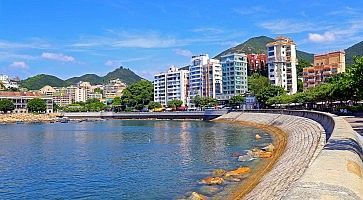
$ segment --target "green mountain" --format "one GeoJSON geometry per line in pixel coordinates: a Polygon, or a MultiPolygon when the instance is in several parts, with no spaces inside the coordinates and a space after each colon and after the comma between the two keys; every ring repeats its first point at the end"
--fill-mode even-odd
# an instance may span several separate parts
{"type": "Polygon", "coordinates": [[[101,84],[103,82],[103,78],[95,74],[85,74],[85,75],[78,77],[73,77],[66,80],[67,84],[68,85],[75,84],[81,81],[93,83],[91,84],[101,84]]]}
{"type": "MultiPolygon", "coordinates": [[[[221,56],[230,53],[266,53],[266,44],[270,42],[274,41],[274,39],[266,36],[261,36],[257,37],[254,37],[249,39],[243,43],[240,44],[234,47],[228,49],[215,56],[218,60],[221,56]]],[[[303,51],[297,50],[297,55],[298,59],[303,59],[308,61],[309,62],[313,62],[313,54],[308,53],[303,51]]]]}
{"type": "Polygon", "coordinates": [[[50,75],[43,74],[39,74],[39,75],[34,76],[21,81],[21,86],[28,89],[33,90],[37,90],[41,88],[46,85],[49,85],[55,87],[61,87],[66,86],[66,84],[64,80],[60,79],[57,77],[50,75]]]}
{"type": "Polygon", "coordinates": [[[78,77],[73,77],[66,80],[61,79],[51,75],[42,74],[27,78],[21,82],[21,86],[26,88],[30,90],[37,90],[45,86],[45,85],[49,85],[55,87],[62,87],[67,86],[78,83],[80,81],[90,82],[92,84],[99,84],[106,83],[111,80],[118,78],[128,85],[143,79],[143,78],[139,76],[129,69],[127,68],[120,67],[102,77],[95,74],[86,74],[82,76],[78,77]]]}
{"type": "Polygon", "coordinates": [[[298,60],[304,60],[310,63],[313,63],[314,55],[315,54],[308,53],[303,51],[297,50],[296,52],[298,60]]]}
{"type": "Polygon", "coordinates": [[[353,63],[353,57],[356,56],[363,56],[363,41],[362,41],[358,43],[346,49],[345,48],[346,58],[346,64],[349,65],[353,63]]]}
{"type": "Polygon", "coordinates": [[[110,72],[103,77],[103,82],[107,82],[113,79],[117,79],[118,78],[128,85],[135,82],[140,81],[142,78],[136,74],[132,71],[128,69],[121,67],[114,70],[115,71],[110,72]]]}

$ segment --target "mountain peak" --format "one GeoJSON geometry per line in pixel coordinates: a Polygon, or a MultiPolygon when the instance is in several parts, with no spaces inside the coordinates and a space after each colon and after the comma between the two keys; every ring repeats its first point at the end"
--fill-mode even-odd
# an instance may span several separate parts
{"type": "MultiPolygon", "coordinates": [[[[247,53],[245,54],[252,53],[266,53],[266,44],[270,42],[274,41],[274,39],[270,37],[266,36],[256,36],[258,37],[254,37],[250,38],[246,41],[234,47],[228,49],[215,56],[215,58],[220,59],[221,56],[224,55],[231,53],[247,53]]],[[[309,61],[307,62],[312,62],[313,58],[313,54],[301,51],[297,51],[297,56],[299,59],[303,59],[309,61]]]]}

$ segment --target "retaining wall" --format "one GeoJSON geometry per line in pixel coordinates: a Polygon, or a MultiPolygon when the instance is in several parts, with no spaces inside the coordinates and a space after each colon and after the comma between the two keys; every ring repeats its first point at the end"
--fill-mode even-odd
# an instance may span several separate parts
{"type": "MultiPolygon", "coordinates": [[[[262,123],[269,124],[269,120],[265,122],[259,118],[255,118],[257,112],[262,116],[277,116],[275,115],[286,116],[291,115],[294,117],[287,118],[280,120],[280,124],[276,124],[270,123],[270,125],[282,127],[289,135],[290,140],[296,136],[296,132],[284,128],[284,124],[288,123],[289,127],[293,127],[298,130],[298,127],[303,127],[308,125],[302,123],[296,116],[316,121],[324,128],[326,136],[326,142],[322,148],[317,148],[315,155],[311,159],[310,163],[300,176],[293,181],[290,180],[290,176],[281,177],[282,181],[279,184],[284,183],[283,181],[290,181],[291,183],[287,189],[283,189],[281,195],[281,189],[277,189],[277,193],[263,196],[258,189],[259,185],[264,184],[264,187],[271,187],[271,190],[275,190],[274,186],[276,183],[265,184],[273,179],[272,173],[276,176],[280,176],[285,173],[278,173],[273,170],[264,177],[271,177],[264,180],[256,187],[257,191],[253,191],[245,198],[252,199],[255,197],[250,194],[259,195],[259,199],[354,199],[363,199],[363,155],[362,151],[363,143],[360,137],[344,119],[332,114],[314,111],[288,110],[254,110],[240,113],[242,117],[237,117],[238,120],[256,121],[256,123],[262,123]]],[[[296,166],[296,169],[288,173],[294,173],[302,168],[296,165],[300,162],[293,163],[285,158],[283,154],[280,161],[284,160],[285,165],[290,168],[296,166]]],[[[300,134],[306,135],[304,128],[300,128],[300,134]]],[[[291,147],[287,147],[288,154],[292,154],[291,147]]],[[[302,142],[310,140],[308,135],[302,142]]],[[[302,156],[295,151],[296,157],[302,156]]],[[[305,148],[313,148],[310,145],[305,148]]],[[[233,113],[226,114],[231,116],[233,113]]],[[[275,180],[280,182],[280,179],[275,180]]]]}

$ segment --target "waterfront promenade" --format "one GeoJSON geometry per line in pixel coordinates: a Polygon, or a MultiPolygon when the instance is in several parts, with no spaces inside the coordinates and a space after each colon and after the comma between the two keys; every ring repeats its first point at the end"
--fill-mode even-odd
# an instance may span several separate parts
{"type": "Polygon", "coordinates": [[[355,131],[363,137],[363,116],[344,116],[344,118],[352,127],[354,131],[355,131]]]}
{"type": "Polygon", "coordinates": [[[363,199],[363,186],[362,141],[359,140],[359,136],[343,118],[331,114],[312,111],[267,110],[254,111],[264,113],[240,113],[236,112],[228,113],[220,118],[238,122],[250,122],[278,127],[285,131],[288,137],[288,143],[284,153],[273,167],[270,172],[263,176],[257,185],[250,193],[242,197],[245,199],[358,199],[363,199]]]}

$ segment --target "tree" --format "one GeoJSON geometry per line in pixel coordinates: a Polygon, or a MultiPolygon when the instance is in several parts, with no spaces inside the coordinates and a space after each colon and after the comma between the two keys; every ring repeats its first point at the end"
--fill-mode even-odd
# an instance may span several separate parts
{"type": "Polygon", "coordinates": [[[243,102],[244,104],[245,98],[243,95],[237,95],[230,98],[232,99],[229,100],[229,104],[234,106],[238,106],[242,104],[243,102]]]}
{"type": "Polygon", "coordinates": [[[297,92],[303,92],[303,81],[299,79],[297,79],[297,92]]]}
{"type": "Polygon", "coordinates": [[[15,107],[14,103],[10,100],[6,99],[2,99],[1,101],[0,99],[0,111],[5,112],[3,113],[7,113],[8,111],[12,111],[16,108],[15,107]]]}
{"type": "Polygon", "coordinates": [[[202,100],[200,96],[198,95],[197,95],[192,98],[192,102],[194,103],[196,107],[200,107],[201,103],[201,99],[202,100]]]}
{"type": "Polygon", "coordinates": [[[263,88],[256,96],[256,97],[258,101],[262,106],[262,107],[266,107],[265,106],[269,98],[281,95],[286,94],[286,91],[281,87],[273,85],[270,85],[270,86],[263,88]]]}
{"type": "Polygon", "coordinates": [[[151,101],[148,105],[148,109],[151,110],[156,108],[160,108],[163,106],[158,102],[151,101]]]}
{"type": "Polygon", "coordinates": [[[34,99],[29,100],[27,104],[27,107],[30,112],[45,112],[47,107],[46,102],[42,99],[38,98],[34,98],[34,99]]]}
{"type": "Polygon", "coordinates": [[[1,80],[0,82],[0,90],[5,90],[6,89],[5,86],[1,80]]]}
{"type": "Polygon", "coordinates": [[[167,103],[167,104],[169,108],[177,109],[178,108],[183,104],[183,101],[178,99],[174,99],[170,101],[167,103]]]}
{"type": "Polygon", "coordinates": [[[54,103],[53,104],[53,111],[57,111],[61,109],[61,108],[58,104],[54,103]]]}
{"type": "Polygon", "coordinates": [[[115,97],[112,102],[112,106],[121,106],[121,98],[119,97],[115,97]]]}
{"type": "Polygon", "coordinates": [[[310,65],[312,64],[307,61],[303,59],[299,59],[298,65],[296,67],[298,77],[302,77],[303,75],[303,68],[306,68],[312,66],[310,65]]]}
{"type": "Polygon", "coordinates": [[[363,60],[363,56],[359,57],[354,57],[354,62],[351,66],[350,70],[349,71],[349,75],[352,82],[352,85],[356,93],[356,98],[360,100],[363,99],[363,60]]]}
{"type": "Polygon", "coordinates": [[[94,112],[98,112],[105,109],[106,107],[107,106],[103,103],[99,101],[101,100],[95,99],[88,99],[85,104],[84,107],[86,111],[94,112]]]}
{"type": "Polygon", "coordinates": [[[154,87],[152,83],[146,80],[142,80],[128,86],[123,92],[123,94],[121,97],[121,103],[123,107],[130,107],[142,109],[146,105],[147,105],[153,100],[154,96],[153,91],[154,87]]]}
{"type": "Polygon", "coordinates": [[[248,78],[248,87],[250,92],[254,95],[255,95],[259,94],[262,89],[269,86],[270,84],[269,79],[266,77],[262,76],[259,74],[256,73],[254,74],[248,78]]]}
{"type": "Polygon", "coordinates": [[[95,88],[94,91],[94,93],[103,94],[103,90],[100,88],[95,88]]]}

